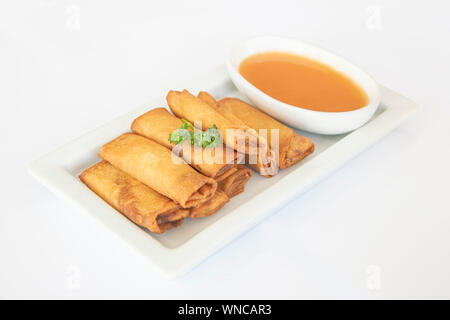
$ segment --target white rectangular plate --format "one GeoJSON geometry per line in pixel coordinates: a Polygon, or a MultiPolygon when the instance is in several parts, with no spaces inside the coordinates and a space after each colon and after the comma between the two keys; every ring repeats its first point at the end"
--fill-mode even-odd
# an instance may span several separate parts
{"type": "MultiPolygon", "coordinates": [[[[179,276],[188,271],[219,249],[255,225],[263,219],[320,181],[343,164],[370,146],[397,126],[417,108],[416,104],[388,89],[381,88],[382,102],[378,111],[368,123],[351,133],[337,136],[325,136],[299,132],[311,139],[315,144],[316,148],[313,154],[301,162],[269,179],[254,174],[245,187],[245,192],[235,197],[218,213],[210,217],[196,220],[187,219],[181,227],[169,231],[161,235],[155,235],[136,225],[118,213],[90,190],[78,178],[78,174],[98,161],[97,154],[101,146],[129,129],[133,119],[152,108],[165,105],[165,94],[159,98],[118,118],[46,155],[30,165],[30,172],[39,181],[64,199],[80,208],[113,232],[150,260],[155,265],[171,277],[179,276]]],[[[234,96],[243,98],[232,84],[224,66],[178,89],[187,89],[196,93],[201,90],[210,91],[215,97],[234,96]]]]}

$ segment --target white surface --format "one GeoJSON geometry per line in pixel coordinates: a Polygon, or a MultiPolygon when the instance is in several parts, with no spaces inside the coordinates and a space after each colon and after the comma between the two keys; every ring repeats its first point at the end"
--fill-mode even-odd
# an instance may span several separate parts
{"type": "Polygon", "coordinates": [[[262,110],[292,127],[314,133],[333,135],[347,133],[360,127],[370,119],[377,109],[381,99],[379,87],[375,80],[364,71],[347,60],[329,51],[306,42],[290,38],[269,36],[262,36],[249,38],[232,47],[226,63],[228,71],[233,82],[236,86],[251,102],[262,110]],[[241,75],[239,71],[240,64],[251,55],[272,51],[279,51],[299,55],[323,63],[344,74],[354,81],[367,94],[368,102],[364,107],[355,110],[342,112],[323,112],[299,108],[280,101],[268,95],[256,87],[241,75]]]}
{"type": "Polygon", "coordinates": [[[447,193],[450,188],[450,107],[448,84],[450,45],[447,1],[436,1],[431,4],[421,1],[370,1],[264,2],[252,3],[227,1],[212,5],[211,1],[161,4],[158,8],[147,1],[16,1],[0,1],[0,92],[3,182],[1,186],[2,211],[0,217],[0,297],[68,298],[257,298],[346,297],[450,297],[450,200],[447,193]],[[261,34],[277,34],[311,41],[340,54],[369,72],[379,82],[418,102],[423,107],[409,121],[310,191],[210,258],[184,277],[174,281],[165,280],[139,255],[132,252],[108,231],[102,231],[84,215],[46,190],[27,173],[26,165],[48,152],[170,88],[173,77],[186,80],[223,62],[232,44],[247,37],[261,34]],[[80,11],[80,29],[72,19],[78,7],[80,11]],[[381,271],[380,285],[373,281],[377,271],[381,271]]]}
{"type": "MultiPolygon", "coordinates": [[[[183,275],[215,252],[235,239],[325,178],[331,173],[372,145],[402,123],[418,109],[416,104],[387,89],[383,89],[383,100],[379,111],[366,126],[346,135],[328,136],[300,133],[308,136],[315,144],[314,153],[300,163],[280,172],[276,176],[269,179],[255,174],[245,186],[245,192],[237,196],[218,213],[206,219],[186,219],[182,227],[157,235],[147,232],[119,214],[99,197],[94,195],[78,178],[81,172],[99,161],[98,153],[101,146],[127,131],[135,118],[158,105],[164,105],[166,93],[148,102],[150,106],[141,106],[76,139],[33,162],[30,166],[30,173],[40,182],[57,195],[80,209],[118,236],[135,250],[144,256],[170,278],[174,278],[183,275]]],[[[180,86],[195,94],[204,89],[218,99],[225,97],[235,97],[244,98],[232,83],[224,65],[203,75],[197,80],[180,86]]]]}

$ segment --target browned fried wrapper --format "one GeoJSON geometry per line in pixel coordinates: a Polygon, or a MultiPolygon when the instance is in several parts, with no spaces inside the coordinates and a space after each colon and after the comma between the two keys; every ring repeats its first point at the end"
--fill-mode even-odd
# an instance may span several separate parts
{"type": "Polygon", "coordinates": [[[129,133],[125,133],[102,147],[100,151],[99,156],[161,194],[173,200],[179,204],[184,208],[196,207],[212,198],[217,188],[217,182],[213,179],[200,174],[182,160],[173,155],[171,151],[165,147],[151,140],[135,134],[129,133]]]}
{"type": "Polygon", "coordinates": [[[249,161],[258,165],[260,174],[269,177],[275,175],[278,169],[277,155],[271,150],[265,137],[258,134],[258,131],[251,128],[241,121],[234,121],[225,117],[221,114],[213,107],[199,98],[192,95],[186,90],[181,92],[177,91],[170,91],[166,98],[169,106],[172,111],[177,117],[186,119],[195,124],[196,121],[201,121],[203,130],[206,130],[214,125],[216,125],[222,136],[226,145],[238,151],[244,151],[248,156],[249,161]],[[226,136],[229,129],[234,135],[226,136]]]}
{"type": "Polygon", "coordinates": [[[202,91],[196,96],[200,99],[205,102],[212,107],[216,109],[218,106],[217,107],[217,102],[213,96],[212,95],[205,91],[202,91]]]}
{"type": "Polygon", "coordinates": [[[80,179],[93,191],[105,201],[125,216],[137,224],[148,229],[152,232],[161,233],[172,228],[179,226],[182,222],[189,214],[189,209],[184,209],[173,201],[165,197],[119,169],[116,168],[106,161],[102,161],[87,169],[80,175],[80,179]]]}
{"type": "MultiPolygon", "coordinates": [[[[278,129],[279,140],[278,151],[279,155],[278,160],[280,169],[285,169],[300,161],[309,155],[314,151],[314,143],[309,139],[296,133],[290,128],[284,125],[258,109],[239,99],[235,98],[224,98],[217,102],[217,111],[226,117],[234,121],[239,120],[247,126],[256,130],[261,129],[267,129],[267,140],[271,148],[274,148],[271,144],[271,129],[278,129]]],[[[258,166],[252,168],[259,170],[258,166]]]]}
{"type": "Polygon", "coordinates": [[[189,216],[194,219],[197,218],[206,217],[211,215],[215,213],[219,210],[229,201],[229,197],[227,195],[224,191],[218,189],[213,197],[209,200],[198,207],[196,208],[192,208],[190,211],[189,216]]]}
{"type": "Polygon", "coordinates": [[[172,149],[190,165],[205,175],[219,181],[225,178],[236,171],[236,164],[242,161],[243,155],[229,148],[227,148],[222,144],[216,148],[205,148],[195,147],[188,142],[176,145],[168,139],[170,134],[180,128],[183,123],[180,119],[172,115],[165,108],[155,108],[140,116],[133,121],[131,128],[133,132],[153,140],[166,147],[172,149]]]}
{"type": "Polygon", "coordinates": [[[252,171],[244,166],[238,165],[238,170],[227,178],[219,182],[219,188],[226,193],[229,198],[231,198],[243,192],[244,191],[244,187],[247,182],[252,176],[252,171]]]}
{"type": "MultiPolygon", "coordinates": [[[[244,125],[236,124],[226,118],[219,113],[207,103],[185,90],[181,92],[177,91],[170,91],[168,94],[166,99],[171,110],[177,117],[186,119],[192,123],[200,121],[202,122],[202,128],[200,129],[206,130],[216,125],[221,134],[227,146],[236,150],[241,145],[245,146],[245,154],[256,154],[259,142],[257,133],[244,125]],[[234,136],[227,136],[227,130],[233,130],[234,136]]],[[[262,145],[267,142],[261,141],[262,145]]]]}

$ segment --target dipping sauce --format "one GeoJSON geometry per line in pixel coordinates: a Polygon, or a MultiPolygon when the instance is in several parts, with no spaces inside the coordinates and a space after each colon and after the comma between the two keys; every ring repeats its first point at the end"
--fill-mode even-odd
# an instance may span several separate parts
{"type": "Polygon", "coordinates": [[[355,110],[368,105],[368,98],[365,92],[349,77],[325,64],[302,56],[281,52],[266,52],[250,56],[243,61],[239,67],[240,74],[253,85],[271,97],[293,106],[316,111],[331,112],[339,112],[355,110]]]}

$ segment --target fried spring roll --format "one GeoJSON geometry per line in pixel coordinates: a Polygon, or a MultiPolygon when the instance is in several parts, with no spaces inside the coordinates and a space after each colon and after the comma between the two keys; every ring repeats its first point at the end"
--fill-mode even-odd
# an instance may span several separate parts
{"type": "Polygon", "coordinates": [[[200,99],[205,102],[209,105],[215,109],[218,109],[217,102],[214,97],[207,92],[203,91],[202,91],[196,96],[200,99]]]}
{"type": "Polygon", "coordinates": [[[205,148],[195,147],[189,143],[183,143],[176,145],[168,139],[170,134],[179,128],[183,123],[180,119],[172,115],[165,108],[156,108],[135,119],[132,124],[131,128],[133,132],[153,140],[166,147],[175,150],[176,154],[183,158],[189,164],[200,172],[209,177],[214,178],[217,182],[237,171],[236,164],[243,160],[243,155],[222,145],[216,148],[205,148]]]}
{"type": "MultiPolygon", "coordinates": [[[[170,91],[168,94],[166,99],[171,110],[177,117],[186,119],[192,123],[200,121],[202,122],[202,130],[206,130],[216,125],[221,134],[227,146],[236,150],[239,145],[245,146],[245,154],[256,154],[258,146],[258,135],[254,131],[243,125],[236,124],[226,118],[219,113],[207,103],[191,94],[186,90],[181,92],[177,91],[170,91]],[[233,130],[234,135],[227,135],[227,130],[233,130]]],[[[261,141],[261,143],[266,143],[265,141],[261,141]]]]}
{"type": "Polygon", "coordinates": [[[105,161],[102,161],[85,170],[80,176],[81,181],[111,206],[137,224],[148,229],[152,232],[161,233],[172,228],[179,226],[182,222],[189,214],[189,209],[184,209],[173,201],[167,198],[105,161]]]}
{"type": "Polygon", "coordinates": [[[243,101],[235,98],[225,98],[217,102],[217,111],[229,119],[238,119],[247,126],[256,130],[261,129],[267,129],[267,141],[272,149],[271,140],[271,129],[278,129],[279,141],[278,150],[279,154],[278,158],[280,169],[285,169],[300,161],[309,155],[314,151],[314,145],[311,140],[294,132],[292,129],[284,125],[263,112],[257,109],[243,101]]]}
{"type": "Polygon", "coordinates": [[[269,147],[267,140],[255,130],[247,126],[241,121],[234,121],[227,118],[221,114],[213,107],[199,98],[192,95],[187,90],[181,92],[175,91],[170,91],[167,96],[167,101],[170,108],[177,117],[186,119],[193,123],[197,121],[201,121],[203,130],[206,130],[214,125],[216,125],[221,134],[227,146],[238,151],[242,151],[246,154],[249,161],[258,165],[261,174],[268,177],[273,176],[278,171],[277,156],[269,147]],[[233,133],[227,136],[227,131],[233,133]]]}
{"type": "Polygon", "coordinates": [[[252,176],[252,171],[244,166],[238,164],[238,171],[233,174],[227,178],[219,182],[219,188],[226,193],[229,198],[231,198],[243,192],[244,191],[244,187],[247,182],[252,176]]]}
{"type": "MultiPolygon", "coordinates": [[[[246,155],[245,163],[251,167],[260,174],[266,177],[271,177],[277,173],[279,164],[278,164],[278,158],[274,158],[279,156],[274,154],[273,159],[277,159],[277,160],[277,161],[273,161],[268,164],[262,163],[258,157],[256,161],[248,155],[246,155]]],[[[218,103],[213,96],[211,96],[208,92],[202,91],[198,94],[198,98],[200,99],[212,107],[220,113],[219,107],[218,103]]],[[[228,114],[223,114],[225,117],[234,123],[243,126],[247,126],[245,122],[238,117],[233,114],[227,113],[228,114]]]]}
{"type": "Polygon", "coordinates": [[[180,204],[184,208],[196,207],[210,199],[215,193],[217,186],[217,182],[213,179],[200,174],[187,164],[181,159],[172,154],[170,150],[151,140],[135,134],[129,133],[125,133],[102,147],[99,154],[101,158],[109,162],[116,167],[124,171],[156,191],[180,204]]]}
{"type": "Polygon", "coordinates": [[[214,179],[217,181],[215,182],[219,182],[225,179],[233,174],[237,171],[238,171],[237,166],[239,165],[235,164],[231,166],[224,172],[223,173],[219,172],[214,179]]]}
{"type": "Polygon", "coordinates": [[[224,191],[218,189],[213,197],[208,201],[196,208],[191,208],[189,216],[194,219],[197,218],[206,217],[211,215],[215,213],[219,210],[229,201],[229,197],[227,195],[224,191]]]}

